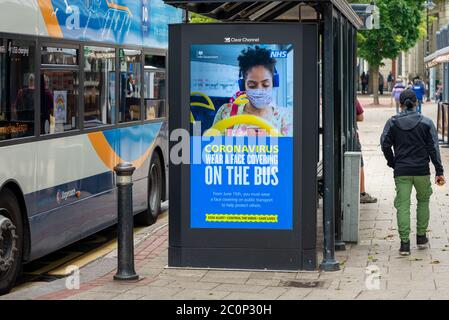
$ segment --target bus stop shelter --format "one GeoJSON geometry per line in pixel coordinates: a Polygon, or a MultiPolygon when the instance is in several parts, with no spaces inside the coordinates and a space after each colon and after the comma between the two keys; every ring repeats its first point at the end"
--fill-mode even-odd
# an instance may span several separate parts
{"type": "MultiPolygon", "coordinates": [[[[356,57],[357,51],[356,34],[363,24],[359,17],[345,0],[283,1],[249,1],[245,0],[235,1],[193,0],[188,1],[164,0],[167,4],[226,23],[302,23],[306,22],[315,23],[318,27],[319,40],[318,79],[317,83],[319,95],[316,106],[310,106],[319,124],[317,136],[320,140],[315,151],[319,160],[316,165],[317,169],[322,166],[323,177],[323,259],[318,266],[325,271],[335,271],[339,269],[339,263],[335,258],[335,249],[345,249],[341,239],[341,227],[343,207],[344,156],[345,152],[356,151],[355,138],[356,134],[355,113],[356,85],[357,80],[356,67],[356,57]]],[[[316,213],[302,223],[307,224],[301,236],[302,246],[309,254],[301,260],[300,270],[314,270],[318,269],[317,254],[317,218],[316,213]]],[[[181,210],[181,204],[172,206],[173,198],[170,194],[171,209],[181,210]]],[[[170,176],[177,173],[172,171],[170,176]]],[[[176,54],[169,51],[170,55],[176,54]]]]}

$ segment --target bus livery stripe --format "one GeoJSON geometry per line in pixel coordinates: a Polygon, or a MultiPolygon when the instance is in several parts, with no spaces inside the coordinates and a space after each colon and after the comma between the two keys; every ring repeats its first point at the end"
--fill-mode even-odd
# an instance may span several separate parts
{"type": "Polygon", "coordinates": [[[88,137],[97,154],[106,166],[111,170],[119,163],[123,161],[115,152],[110,145],[102,132],[96,132],[94,133],[88,133],[88,137]]]}
{"type": "Polygon", "coordinates": [[[56,13],[54,10],[53,4],[52,4],[51,0],[38,0],[38,3],[43,17],[47,28],[48,35],[52,37],[61,38],[63,38],[63,34],[61,28],[57,19],[56,13]]]}
{"type": "Polygon", "coordinates": [[[133,16],[131,10],[126,6],[119,5],[114,3],[107,0],[106,0],[107,6],[112,9],[115,9],[119,11],[123,11],[128,12],[128,13],[131,17],[133,16]]]}
{"type": "Polygon", "coordinates": [[[99,158],[100,158],[107,168],[111,170],[118,164],[122,162],[130,162],[138,169],[142,166],[151,154],[156,138],[159,134],[162,124],[158,123],[156,124],[149,124],[142,126],[118,129],[110,132],[99,132],[89,133],[88,137],[99,158]],[[144,137],[143,141],[135,138],[144,137]],[[141,150],[137,154],[136,150],[141,150]]]}

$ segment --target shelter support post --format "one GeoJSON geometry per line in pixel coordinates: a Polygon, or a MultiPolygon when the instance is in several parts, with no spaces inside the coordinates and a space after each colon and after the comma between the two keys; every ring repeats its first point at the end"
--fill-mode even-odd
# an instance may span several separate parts
{"type": "Polygon", "coordinates": [[[334,139],[334,71],[333,62],[334,54],[334,36],[333,13],[333,4],[324,4],[323,13],[324,22],[323,43],[324,50],[323,55],[323,125],[324,129],[323,142],[324,149],[323,154],[324,186],[323,213],[323,225],[324,245],[323,260],[319,268],[324,271],[338,271],[340,267],[338,262],[335,258],[335,197],[334,182],[335,178],[334,159],[334,148],[335,150],[334,139]]]}

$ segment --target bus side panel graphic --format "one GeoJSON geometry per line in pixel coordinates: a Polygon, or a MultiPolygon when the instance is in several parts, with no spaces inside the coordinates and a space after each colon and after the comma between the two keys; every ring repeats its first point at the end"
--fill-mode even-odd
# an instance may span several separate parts
{"type": "Polygon", "coordinates": [[[167,27],[168,23],[182,22],[182,11],[165,5],[162,0],[86,0],[38,0],[41,13],[47,27],[48,36],[74,39],[91,40],[107,42],[118,44],[127,44],[151,46],[163,48],[167,46],[167,27]]]}
{"type": "Polygon", "coordinates": [[[116,44],[126,44],[165,49],[168,44],[168,24],[182,22],[182,11],[164,4],[162,0],[34,0],[20,1],[0,0],[0,29],[4,32],[20,34],[45,36],[78,40],[101,41],[116,44]]]}

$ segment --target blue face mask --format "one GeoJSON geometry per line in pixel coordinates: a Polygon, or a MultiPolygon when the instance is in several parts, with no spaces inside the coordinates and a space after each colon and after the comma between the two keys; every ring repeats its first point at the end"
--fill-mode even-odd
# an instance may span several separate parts
{"type": "Polygon", "coordinates": [[[246,90],[246,94],[252,106],[259,109],[263,109],[269,107],[273,99],[272,94],[272,88],[267,88],[265,89],[248,89],[246,90]]]}

